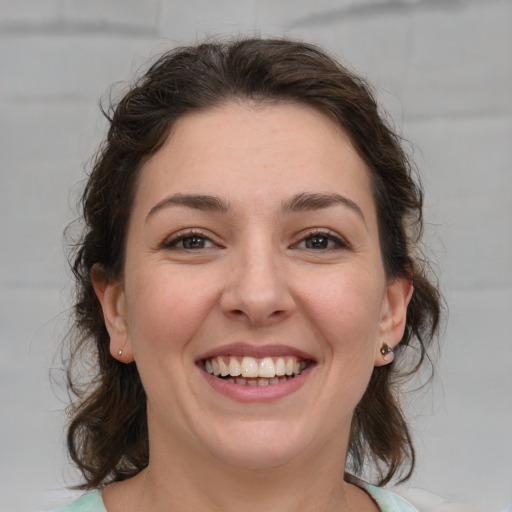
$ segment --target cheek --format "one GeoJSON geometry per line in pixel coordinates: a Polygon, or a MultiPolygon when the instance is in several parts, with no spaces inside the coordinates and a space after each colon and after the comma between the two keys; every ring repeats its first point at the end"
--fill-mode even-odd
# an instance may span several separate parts
{"type": "Polygon", "coordinates": [[[336,273],[324,279],[313,279],[309,282],[305,282],[305,291],[302,295],[305,299],[304,309],[322,336],[331,346],[332,351],[340,351],[350,357],[356,357],[371,353],[373,359],[374,343],[377,339],[381,302],[381,290],[376,284],[376,276],[369,276],[365,277],[364,272],[347,275],[336,273]]]}
{"type": "Polygon", "coordinates": [[[206,282],[198,276],[188,275],[183,272],[162,269],[162,271],[136,276],[127,294],[132,299],[128,304],[128,316],[130,323],[130,333],[135,353],[139,352],[149,345],[152,350],[169,350],[182,346],[190,340],[215,302],[215,287],[211,280],[206,282]]]}

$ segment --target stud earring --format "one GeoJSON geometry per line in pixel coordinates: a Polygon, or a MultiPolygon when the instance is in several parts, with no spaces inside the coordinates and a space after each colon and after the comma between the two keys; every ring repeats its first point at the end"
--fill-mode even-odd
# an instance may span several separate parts
{"type": "Polygon", "coordinates": [[[121,357],[123,353],[123,349],[121,347],[118,351],[118,355],[121,357]]]}
{"type": "Polygon", "coordinates": [[[383,356],[384,361],[389,362],[391,362],[394,358],[394,350],[386,344],[385,344],[381,347],[380,351],[383,356]]]}

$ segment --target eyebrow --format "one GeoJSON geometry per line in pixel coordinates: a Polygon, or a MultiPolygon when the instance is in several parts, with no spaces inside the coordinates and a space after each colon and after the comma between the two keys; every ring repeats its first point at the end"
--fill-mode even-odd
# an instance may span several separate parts
{"type": "Polygon", "coordinates": [[[185,206],[194,209],[212,212],[227,213],[230,207],[228,202],[214,196],[198,194],[175,194],[165,198],[152,207],[146,217],[146,221],[154,214],[161,209],[172,206],[185,206]]]}
{"type": "MultiPolygon", "coordinates": [[[[339,194],[333,193],[312,193],[304,192],[295,195],[282,203],[282,212],[299,212],[323,209],[337,205],[342,205],[352,210],[366,223],[364,215],[361,209],[355,202],[348,198],[339,194]]],[[[178,194],[180,193],[166,197],[153,206],[146,217],[146,221],[154,214],[158,211],[164,208],[174,206],[183,206],[203,211],[223,213],[227,213],[230,208],[229,202],[215,196],[199,194],[178,194]]]]}
{"type": "Polygon", "coordinates": [[[342,205],[354,211],[363,221],[366,225],[366,221],[362,210],[355,202],[348,198],[339,194],[333,193],[309,193],[305,192],[296,195],[286,201],[282,205],[283,211],[298,212],[322,209],[337,205],[342,205]]]}

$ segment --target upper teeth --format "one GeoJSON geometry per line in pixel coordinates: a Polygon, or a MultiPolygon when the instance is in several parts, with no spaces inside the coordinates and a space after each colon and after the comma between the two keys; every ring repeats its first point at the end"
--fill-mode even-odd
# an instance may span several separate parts
{"type": "Polygon", "coordinates": [[[277,376],[290,376],[299,374],[307,367],[307,362],[298,358],[293,356],[279,357],[275,358],[267,357],[259,359],[247,356],[240,358],[233,356],[218,356],[204,360],[204,367],[208,373],[218,376],[228,376],[235,377],[239,376],[247,378],[273,378],[277,376]]]}

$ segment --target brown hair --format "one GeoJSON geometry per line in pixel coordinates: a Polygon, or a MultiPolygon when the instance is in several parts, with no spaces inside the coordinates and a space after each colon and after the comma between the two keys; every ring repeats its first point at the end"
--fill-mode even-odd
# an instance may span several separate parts
{"type": "Polygon", "coordinates": [[[99,264],[112,280],[123,273],[126,232],[139,172],[144,161],[161,147],[176,120],[188,113],[213,107],[231,99],[257,101],[292,101],[310,106],[330,116],[349,135],[371,172],[377,210],[383,263],[389,279],[414,276],[414,292],[408,311],[405,332],[393,364],[375,368],[365,394],[357,407],[353,418],[348,465],[352,472],[360,473],[369,460],[378,472],[378,484],[385,484],[396,474],[408,479],[414,465],[414,452],[406,422],[398,402],[397,391],[402,377],[418,370],[438,328],[441,308],[438,290],[430,280],[426,261],[415,256],[422,229],[422,192],[398,137],[382,118],[368,84],[314,46],[287,40],[267,40],[257,38],[179,48],[163,54],[106,115],[111,124],[108,135],[96,156],[81,202],[85,228],[71,255],[71,263],[76,281],[76,300],[68,366],[68,387],[74,395],[67,438],[69,453],[84,475],[83,488],[93,488],[133,476],[147,466],[149,457],[145,394],[135,364],[123,364],[109,355],[109,338],[91,280],[91,269],[99,264]],[[82,384],[74,368],[85,359],[89,373],[82,384]],[[419,356],[412,363],[402,352],[413,344],[419,356]]]}

